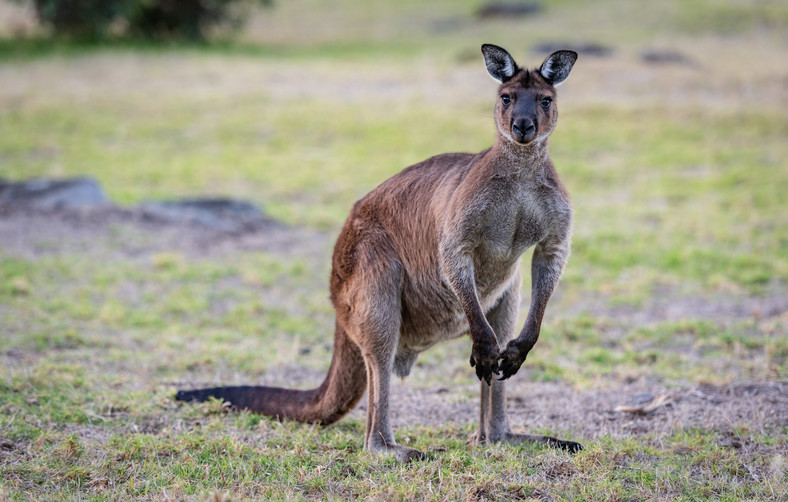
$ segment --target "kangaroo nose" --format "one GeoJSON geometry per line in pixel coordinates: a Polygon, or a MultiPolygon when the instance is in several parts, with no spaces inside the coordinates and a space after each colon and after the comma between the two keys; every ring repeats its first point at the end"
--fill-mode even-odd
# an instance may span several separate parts
{"type": "Polygon", "coordinates": [[[535,125],[533,121],[529,118],[526,118],[515,121],[512,126],[512,130],[516,140],[519,142],[524,142],[530,140],[535,131],[535,125]]]}

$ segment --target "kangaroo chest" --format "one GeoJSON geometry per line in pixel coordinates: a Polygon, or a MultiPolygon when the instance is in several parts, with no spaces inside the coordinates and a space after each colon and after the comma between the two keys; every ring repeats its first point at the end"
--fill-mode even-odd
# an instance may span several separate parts
{"type": "Polygon", "coordinates": [[[524,189],[514,190],[499,202],[490,206],[485,213],[480,234],[481,238],[476,250],[475,265],[479,274],[488,269],[492,272],[497,267],[508,269],[514,261],[518,260],[527,249],[541,241],[551,230],[551,225],[554,220],[551,216],[551,207],[536,195],[524,189]]]}

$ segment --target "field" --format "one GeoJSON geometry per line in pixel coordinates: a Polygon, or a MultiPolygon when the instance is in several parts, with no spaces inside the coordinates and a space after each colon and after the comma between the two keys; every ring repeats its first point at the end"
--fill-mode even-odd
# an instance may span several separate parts
{"type": "Polygon", "coordinates": [[[785,500],[788,483],[788,4],[777,1],[550,2],[532,18],[480,20],[474,15],[481,2],[311,2],[292,0],[255,14],[236,40],[209,46],[51,43],[37,37],[18,7],[0,2],[0,179],[95,176],[120,209],[91,213],[0,212],[0,500],[244,500],[248,499],[503,500],[785,500]],[[548,310],[539,342],[510,384],[508,405],[514,430],[554,435],[584,443],[576,456],[535,446],[476,446],[468,442],[478,420],[478,381],[468,363],[470,341],[465,337],[424,352],[408,380],[393,383],[392,411],[397,440],[430,453],[431,459],[404,465],[363,452],[365,402],[335,426],[320,428],[227,411],[220,402],[186,405],[173,401],[175,389],[210,385],[257,384],[310,388],[320,384],[331,359],[333,314],[327,295],[332,244],[353,202],[400,169],[440,152],[482,150],[495,139],[491,115],[496,86],[486,74],[478,49],[486,41],[508,48],[521,65],[537,66],[547,53],[539,44],[602,44],[609,54],[583,53],[559,95],[560,122],[550,141],[553,160],[573,199],[576,217],[572,256],[548,310]],[[222,195],[254,202],[275,222],[262,229],[236,234],[131,219],[122,209],[150,199],[222,195]]]}

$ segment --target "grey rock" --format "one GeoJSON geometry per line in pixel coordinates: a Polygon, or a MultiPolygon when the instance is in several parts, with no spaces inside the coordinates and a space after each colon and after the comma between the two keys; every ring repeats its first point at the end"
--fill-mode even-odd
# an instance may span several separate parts
{"type": "Polygon", "coordinates": [[[112,215],[116,218],[147,221],[158,224],[186,226],[217,232],[234,234],[270,228],[281,224],[265,216],[257,206],[249,202],[227,198],[189,198],[165,201],[148,201],[134,207],[126,208],[119,207],[108,200],[98,182],[88,177],[65,179],[34,179],[18,182],[11,182],[0,178],[0,215],[9,215],[15,213],[56,213],[65,217],[85,219],[112,215]]]}
{"type": "Polygon", "coordinates": [[[581,56],[588,57],[597,57],[602,58],[611,56],[614,52],[613,48],[600,44],[592,42],[576,43],[546,42],[533,46],[533,52],[540,54],[548,54],[560,50],[572,50],[576,52],[581,56]]]}
{"type": "Polygon", "coordinates": [[[672,64],[692,66],[694,63],[691,59],[681,52],[672,50],[660,50],[650,49],[648,50],[644,50],[641,54],[641,59],[645,62],[651,64],[672,64]]]}
{"type": "Polygon", "coordinates": [[[6,207],[12,209],[29,209],[45,211],[98,209],[106,206],[110,203],[97,180],[87,177],[65,179],[35,179],[19,182],[12,182],[0,180],[0,207],[6,207]]]}
{"type": "Polygon", "coordinates": [[[480,7],[476,14],[478,18],[482,19],[501,18],[509,18],[530,16],[541,12],[542,8],[542,4],[535,2],[491,2],[480,7]]]}
{"type": "Polygon", "coordinates": [[[171,201],[149,201],[141,204],[136,208],[144,218],[168,223],[181,224],[190,224],[214,230],[226,232],[238,232],[272,224],[272,220],[266,218],[257,206],[249,202],[223,198],[190,198],[171,201]]]}

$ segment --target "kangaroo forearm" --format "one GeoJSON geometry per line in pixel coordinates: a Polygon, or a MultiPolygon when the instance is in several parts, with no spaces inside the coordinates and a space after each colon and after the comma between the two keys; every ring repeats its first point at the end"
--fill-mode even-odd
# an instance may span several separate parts
{"type": "Polygon", "coordinates": [[[468,322],[470,335],[472,342],[475,346],[497,343],[495,335],[484,314],[474,284],[468,281],[462,281],[453,288],[459,299],[468,322]]]}
{"type": "Polygon", "coordinates": [[[571,215],[565,224],[559,227],[560,233],[540,242],[535,248],[532,260],[532,292],[529,312],[522,330],[517,338],[509,342],[505,350],[501,354],[501,360],[499,367],[503,379],[508,378],[516,373],[537,341],[540,333],[541,324],[547,304],[560,277],[569,254],[569,234],[571,230],[571,215]]]}
{"type": "Polygon", "coordinates": [[[478,378],[490,384],[493,374],[498,374],[498,361],[500,352],[496,336],[485,316],[480,303],[475,281],[473,261],[470,254],[462,252],[463,247],[447,239],[446,245],[441,248],[440,258],[442,270],[450,286],[456,295],[467,318],[472,345],[470,360],[471,366],[476,368],[478,378]]]}
{"type": "Polygon", "coordinates": [[[473,261],[469,255],[458,250],[459,246],[451,245],[445,247],[441,253],[441,267],[449,285],[457,297],[468,321],[471,338],[474,344],[487,343],[495,339],[492,329],[487,321],[481,306],[475,284],[473,261]]]}
{"type": "Polygon", "coordinates": [[[563,242],[540,244],[535,250],[532,262],[532,289],[530,309],[522,330],[517,339],[520,349],[526,353],[531,349],[538,339],[543,318],[549,300],[559,280],[568,256],[568,245],[563,242]]]}
{"type": "Polygon", "coordinates": [[[535,279],[532,289],[532,297],[528,315],[521,331],[518,337],[523,350],[530,350],[537,341],[545,311],[549,300],[555,287],[557,280],[541,280],[535,279]]]}

